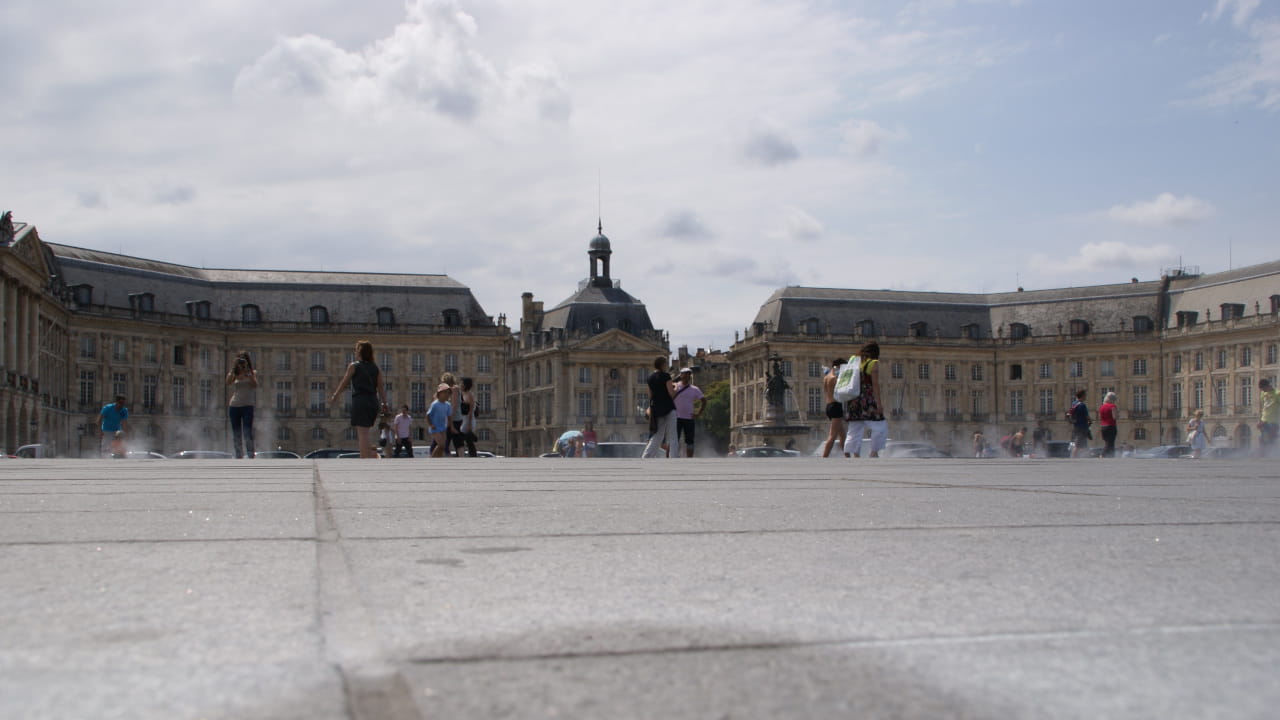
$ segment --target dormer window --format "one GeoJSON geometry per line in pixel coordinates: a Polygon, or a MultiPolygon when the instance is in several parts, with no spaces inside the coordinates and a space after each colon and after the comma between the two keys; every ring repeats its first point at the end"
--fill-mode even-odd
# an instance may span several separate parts
{"type": "Polygon", "coordinates": [[[261,322],[262,318],[259,306],[252,304],[246,304],[241,306],[242,316],[242,325],[245,327],[257,327],[261,322]]]}
{"type": "Polygon", "coordinates": [[[816,318],[811,317],[802,322],[802,332],[811,335],[816,335],[820,333],[820,321],[816,318]]]}
{"type": "Polygon", "coordinates": [[[1198,320],[1198,312],[1192,311],[1178,311],[1176,314],[1176,323],[1179,328],[1195,326],[1198,320]]]}
{"type": "Polygon", "coordinates": [[[459,327],[462,325],[461,314],[457,309],[445,309],[443,312],[443,324],[447,327],[459,327]]]}
{"type": "Polygon", "coordinates": [[[1243,317],[1245,308],[1244,304],[1230,303],[1224,303],[1220,305],[1222,320],[1235,319],[1239,319],[1243,317]]]}
{"type": "Polygon", "coordinates": [[[593,318],[591,321],[591,330],[593,334],[597,334],[603,331],[604,327],[604,321],[600,318],[593,318]]]}
{"type": "Polygon", "coordinates": [[[1149,316],[1133,316],[1133,331],[1137,334],[1144,334],[1154,332],[1154,322],[1149,316]]]}
{"type": "Polygon", "coordinates": [[[73,287],[72,290],[73,299],[76,304],[82,306],[88,306],[92,304],[93,294],[93,285],[82,284],[73,287]]]}
{"type": "Polygon", "coordinates": [[[927,322],[921,321],[917,321],[909,324],[909,335],[912,337],[922,338],[927,336],[928,325],[927,322]]]}
{"type": "Polygon", "coordinates": [[[971,340],[981,340],[981,326],[976,323],[972,323],[963,326],[961,329],[963,338],[964,337],[971,340]]]}
{"type": "Polygon", "coordinates": [[[1030,329],[1026,324],[1020,323],[1011,323],[1009,326],[1009,339],[1012,341],[1018,341],[1026,339],[1030,336],[1030,329]]]}
{"type": "Polygon", "coordinates": [[[132,310],[139,313],[147,313],[154,312],[154,304],[155,298],[154,294],[147,292],[142,293],[135,293],[129,294],[130,305],[132,310]]]}
{"type": "Polygon", "coordinates": [[[862,336],[871,337],[876,335],[876,329],[874,321],[870,319],[864,319],[857,324],[857,329],[862,336]]]}
{"type": "Polygon", "coordinates": [[[1269,297],[1270,305],[1270,312],[1273,314],[1280,312],[1280,294],[1276,294],[1269,297]]]}
{"type": "Polygon", "coordinates": [[[1088,335],[1090,331],[1090,325],[1087,320],[1079,319],[1072,319],[1069,324],[1069,332],[1072,337],[1079,337],[1088,335]]]}
{"type": "Polygon", "coordinates": [[[395,323],[394,311],[390,308],[386,307],[376,309],[376,319],[378,327],[393,327],[395,323]]]}
{"type": "Polygon", "coordinates": [[[328,326],[330,322],[328,309],[324,306],[313,306],[309,309],[310,323],[313,327],[324,327],[328,326]]]}
{"type": "Polygon", "coordinates": [[[620,329],[626,332],[631,332],[632,327],[631,322],[628,318],[620,320],[618,325],[620,329]]]}
{"type": "Polygon", "coordinates": [[[198,320],[208,320],[211,315],[211,303],[208,301],[187,301],[185,304],[190,318],[198,320]]]}

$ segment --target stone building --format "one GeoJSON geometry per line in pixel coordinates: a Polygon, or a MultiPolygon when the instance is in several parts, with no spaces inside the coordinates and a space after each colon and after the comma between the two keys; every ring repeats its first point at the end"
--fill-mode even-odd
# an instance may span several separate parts
{"type": "Polygon", "coordinates": [[[643,441],[648,439],[648,425],[643,413],[648,401],[647,379],[656,356],[669,356],[669,343],[663,332],[654,328],[643,303],[622,290],[620,283],[611,278],[610,267],[612,252],[610,242],[599,226],[597,236],[589,242],[590,273],[576,293],[549,310],[529,292],[524,293],[519,331],[508,355],[507,407],[510,419],[511,455],[536,456],[547,451],[562,432],[592,424],[600,441],[643,441]]]}
{"type": "Polygon", "coordinates": [[[731,349],[733,441],[740,446],[760,441],[747,431],[764,419],[764,384],[768,357],[778,353],[790,388],[787,397],[787,420],[810,423],[810,449],[826,436],[821,377],[835,357],[846,357],[872,339],[881,345],[881,380],[891,439],[928,441],[945,450],[964,453],[975,429],[995,438],[1017,427],[1040,427],[1064,440],[1069,434],[1064,415],[1075,389],[1086,389],[1091,408],[1110,390],[1120,397],[1120,442],[1140,446],[1179,441],[1187,411],[1203,407],[1218,444],[1246,447],[1252,442],[1257,379],[1277,375],[1276,351],[1280,336],[1280,266],[1278,262],[1209,275],[1183,270],[1171,271],[1158,281],[1022,292],[981,294],[933,293],[790,287],[775,291],[731,349]]]}
{"type": "Polygon", "coordinates": [[[4,392],[6,445],[37,437],[64,456],[94,455],[98,410],[119,393],[129,398],[131,447],[169,453],[189,449],[229,450],[225,376],[232,356],[248,350],[260,375],[254,433],[258,449],[281,447],[301,454],[323,447],[355,447],[345,401],[335,408],[326,400],[353,356],[356,339],[372,341],[390,403],[407,405],[421,419],[443,372],[473,377],[480,414],[479,433],[482,447],[503,453],[507,442],[502,367],[511,331],[485,313],[468,288],[445,275],[432,275],[203,269],[38,241],[29,230],[0,255],[5,268],[4,310],[5,336],[19,339],[4,346],[5,372],[16,379],[4,392]],[[40,432],[27,434],[26,425],[40,424],[40,432]]]}
{"type": "Polygon", "coordinates": [[[32,225],[14,222],[9,212],[0,217],[0,452],[11,453],[24,444],[46,444],[54,453],[67,449],[79,420],[68,385],[68,326],[70,315],[62,301],[64,284],[55,259],[32,225]]]}

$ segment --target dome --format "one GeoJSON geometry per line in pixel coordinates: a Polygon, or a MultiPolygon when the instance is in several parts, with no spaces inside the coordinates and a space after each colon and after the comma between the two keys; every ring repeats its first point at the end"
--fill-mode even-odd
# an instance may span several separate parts
{"type": "Polygon", "coordinates": [[[601,233],[591,240],[589,249],[592,251],[607,251],[611,252],[611,247],[609,239],[601,233]]]}

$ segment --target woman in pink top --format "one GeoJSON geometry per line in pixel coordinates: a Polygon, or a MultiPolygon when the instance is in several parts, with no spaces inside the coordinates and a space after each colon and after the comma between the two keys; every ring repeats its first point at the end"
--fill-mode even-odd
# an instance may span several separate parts
{"type": "Polygon", "coordinates": [[[1102,437],[1105,443],[1103,457],[1115,457],[1115,443],[1117,435],[1117,429],[1116,414],[1117,408],[1115,404],[1116,396],[1115,392],[1108,392],[1104,397],[1103,403],[1098,408],[1102,437]]]}

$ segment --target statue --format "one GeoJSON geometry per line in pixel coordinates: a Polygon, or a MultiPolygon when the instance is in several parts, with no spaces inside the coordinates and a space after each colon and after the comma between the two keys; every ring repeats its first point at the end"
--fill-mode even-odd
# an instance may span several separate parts
{"type": "Polygon", "coordinates": [[[6,211],[0,217],[0,246],[7,246],[13,243],[16,234],[11,211],[6,211]]]}
{"type": "Polygon", "coordinates": [[[777,355],[773,355],[770,359],[772,366],[772,372],[766,371],[766,397],[769,405],[778,408],[785,408],[785,393],[789,387],[783,375],[781,367],[781,358],[777,355]]]}

